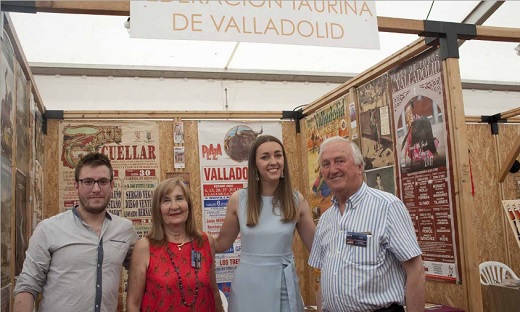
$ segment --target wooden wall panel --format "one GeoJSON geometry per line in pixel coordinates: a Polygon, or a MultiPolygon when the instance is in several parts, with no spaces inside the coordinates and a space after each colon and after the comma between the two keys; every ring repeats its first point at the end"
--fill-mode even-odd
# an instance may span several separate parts
{"type": "MultiPolygon", "coordinates": [[[[304,197],[308,199],[310,195],[311,186],[309,184],[309,173],[307,143],[307,124],[304,118],[300,122],[300,133],[298,139],[301,148],[298,150],[300,161],[300,179],[298,180],[293,179],[293,186],[298,188],[304,197]]],[[[316,305],[316,295],[317,285],[315,282],[315,278],[314,269],[307,264],[309,253],[304,246],[303,250],[303,254],[298,254],[295,250],[295,257],[305,259],[305,266],[306,270],[299,275],[300,280],[300,284],[305,305],[316,305]],[[302,283],[301,280],[305,280],[305,283],[302,283]]],[[[311,211],[312,207],[310,207],[311,211]]]]}
{"type": "MultiPolygon", "coordinates": [[[[184,172],[189,173],[190,177],[190,189],[191,195],[195,209],[195,215],[198,227],[202,229],[202,212],[200,171],[199,161],[198,134],[198,121],[184,121],[184,141],[186,165],[184,172]]],[[[173,146],[170,151],[173,155],[173,146]]]]}
{"type": "Polygon", "coordinates": [[[173,165],[174,160],[173,149],[173,123],[168,121],[158,121],[159,135],[159,143],[160,165],[161,171],[159,175],[160,182],[166,178],[166,172],[174,172],[173,165]]]}
{"type": "MultiPolygon", "coordinates": [[[[302,130],[298,135],[296,132],[296,122],[292,121],[288,122],[282,122],[282,127],[283,143],[287,158],[292,185],[293,188],[297,190],[305,196],[305,188],[302,182],[306,179],[301,166],[302,162],[301,149],[302,144],[300,138],[304,132],[302,130]]],[[[293,250],[295,261],[296,270],[298,275],[301,293],[305,304],[309,304],[310,300],[309,294],[309,290],[311,286],[308,277],[309,267],[307,264],[309,254],[302,242],[299,235],[295,235],[293,242],[293,250]]]]}
{"type": "Polygon", "coordinates": [[[463,285],[435,281],[431,281],[427,280],[426,285],[426,294],[425,298],[427,302],[442,304],[447,305],[452,307],[456,307],[465,311],[469,311],[465,304],[465,293],[463,285]]]}
{"type": "MultiPolygon", "coordinates": [[[[499,125],[499,137],[500,135],[499,154],[501,159],[505,160],[508,153],[514,148],[514,144],[520,136],[520,125],[516,124],[499,125]]],[[[506,224],[506,231],[509,239],[508,244],[506,247],[509,252],[509,259],[505,263],[509,265],[517,275],[520,275],[520,249],[517,243],[516,243],[514,235],[509,224],[506,224]]],[[[503,183],[503,199],[519,199],[519,196],[517,188],[517,179],[520,179],[520,173],[513,174],[509,172],[503,183]]],[[[502,164],[501,162],[497,168],[499,168],[502,164]]],[[[520,161],[520,156],[516,159],[520,161]]]]}
{"type": "MultiPolygon", "coordinates": [[[[516,191],[516,180],[513,174],[508,174],[502,186],[498,182],[498,173],[502,162],[512,148],[515,141],[520,134],[520,125],[500,125],[498,136],[492,136],[490,124],[468,124],[467,126],[471,165],[475,190],[474,207],[467,207],[474,210],[475,220],[475,226],[479,229],[475,238],[478,244],[478,262],[491,261],[498,261],[507,264],[516,272],[520,272],[520,249],[516,243],[509,225],[506,221],[506,216],[501,205],[501,199],[518,199],[516,191]],[[504,189],[502,194],[501,187],[504,189]]],[[[487,287],[482,285],[484,311],[491,310],[487,301],[487,287]]]]}
{"type": "Polygon", "coordinates": [[[59,120],[47,120],[47,134],[45,137],[45,153],[44,176],[44,192],[45,190],[43,213],[43,218],[46,219],[59,213],[59,189],[58,191],[59,183],[58,167],[60,158],[58,145],[59,141],[59,120]]]}
{"type": "Polygon", "coordinates": [[[490,125],[484,124],[467,124],[468,134],[468,144],[470,151],[470,157],[475,193],[474,200],[475,206],[467,209],[473,209],[475,216],[475,226],[479,228],[478,235],[474,238],[478,241],[479,251],[479,263],[484,261],[493,260],[505,262],[506,258],[505,247],[501,244],[496,242],[501,242],[503,237],[503,224],[502,220],[503,214],[500,205],[500,196],[499,187],[496,174],[498,171],[494,138],[491,133],[490,125]]]}
{"type": "MultiPolygon", "coordinates": [[[[498,171],[496,156],[495,139],[492,135],[490,126],[486,124],[467,124],[468,138],[468,145],[470,153],[470,159],[475,193],[474,198],[474,207],[467,207],[474,210],[475,220],[475,226],[480,229],[474,239],[478,241],[478,253],[479,263],[486,261],[492,260],[504,262],[506,257],[504,246],[501,242],[503,235],[502,209],[499,205],[500,199],[499,187],[496,174],[498,171]]],[[[487,295],[487,287],[481,286],[484,311],[490,311],[486,301],[487,295]]]]}
{"type": "Polygon", "coordinates": [[[190,195],[192,199],[197,226],[202,229],[202,212],[200,186],[199,150],[198,147],[198,122],[193,120],[188,121],[184,121],[184,144],[174,144],[173,139],[173,131],[174,121],[180,122],[182,119],[176,119],[173,121],[159,121],[160,145],[161,169],[160,178],[162,182],[166,177],[166,173],[188,173],[190,182],[190,195]],[[184,146],[185,150],[185,169],[174,169],[174,146],[184,146]]]}

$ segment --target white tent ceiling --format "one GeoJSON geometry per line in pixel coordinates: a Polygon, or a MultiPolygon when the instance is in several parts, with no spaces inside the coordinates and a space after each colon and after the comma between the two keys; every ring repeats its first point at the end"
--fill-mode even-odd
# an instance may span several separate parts
{"type": "MultiPolygon", "coordinates": [[[[418,36],[390,33],[380,33],[381,50],[363,50],[339,48],[249,43],[224,42],[180,41],[131,38],[123,25],[128,17],[46,13],[31,14],[19,13],[10,13],[11,17],[29,64],[46,64],[50,66],[67,64],[87,66],[91,68],[112,66],[181,69],[230,70],[262,72],[317,73],[328,75],[353,75],[361,72],[415,40],[418,36]],[[232,53],[237,45],[236,53],[232,53]]],[[[467,80],[519,85],[520,59],[516,54],[514,48],[519,44],[511,43],[476,41],[467,41],[460,49],[460,63],[462,80],[467,80]]],[[[456,22],[462,22],[480,1],[376,1],[377,16],[456,22]]],[[[482,25],[492,26],[520,28],[520,20],[517,15],[520,10],[520,1],[507,1],[482,25]]]]}

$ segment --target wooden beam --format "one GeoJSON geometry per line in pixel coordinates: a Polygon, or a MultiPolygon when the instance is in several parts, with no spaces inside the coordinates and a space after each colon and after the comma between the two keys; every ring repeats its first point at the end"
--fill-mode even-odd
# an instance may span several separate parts
{"type": "Polygon", "coordinates": [[[280,120],[282,117],[282,112],[268,111],[257,111],[253,112],[247,111],[139,111],[64,111],[63,118],[68,120],[73,119],[155,119],[171,119],[176,118],[198,120],[213,119],[275,119],[280,120]]]}
{"type": "Polygon", "coordinates": [[[520,107],[518,108],[512,109],[504,112],[500,114],[502,119],[508,119],[516,116],[520,114],[520,107]]]}
{"type": "Polygon", "coordinates": [[[6,20],[4,20],[4,29],[8,35],[12,43],[13,48],[15,56],[19,63],[27,81],[31,82],[31,90],[35,101],[38,108],[43,115],[45,112],[45,107],[35,81],[24,53],[20,42],[16,32],[9,14],[5,14],[6,20]]]}
{"type": "Polygon", "coordinates": [[[513,148],[507,156],[500,169],[498,177],[499,182],[502,183],[505,179],[511,167],[517,158],[520,153],[520,136],[513,147],[513,148]]]}
{"type": "Polygon", "coordinates": [[[130,10],[130,1],[36,1],[35,7],[38,12],[60,13],[79,14],[108,15],[129,16],[130,10]]]}
{"type": "Polygon", "coordinates": [[[465,122],[468,123],[481,123],[482,121],[480,116],[466,116],[465,118],[465,122]]]}
{"type": "MultiPolygon", "coordinates": [[[[120,16],[130,16],[130,1],[35,1],[36,12],[68,13],[75,14],[117,15],[120,16]]],[[[386,17],[381,16],[377,18],[379,31],[408,34],[418,34],[424,31],[424,27],[423,20],[386,17]]],[[[520,29],[483,26],[477,26],[477,37],[473,39],[482,40],[516,42],[520,41],[520,29]]]]}
{"type": "Polygon", "coordinates": [[[357,76],[338,87],[306,106],[303,112],[305,116],[313,113],[324,105],[331,102],[348,93],[349,89],[354,87],[358,87],[386,72],[392,68],[404,62],[410,58],[428,49],[430,47],[425,44],[423,39],[418,39],[375,65],[366,70],[357,76]]]}
{"type": "Polygon", "coordinates": [[[407,34],[418,34],[424,31],[424,22],[421,20],[408,19],[400,18],[395,18],[378,16],[377,18],[378,28],[380,32],[387,32],[407,34]]]}
{"type": "MultiPolygon", "coordinates": [[[[482,121],[481,116],[465,116],[465,119],[466,123],[486,123],[482,121]]],[[[520,118],[516,117],[517,118],[507,118],[507,123],[520,123],[520,118]]]]}
{"type": "Polygon", "coordinates": [[[516,43],[520,42],[520,28],[490,27],[492,26],[477,26],[477,35],[474,39],[478,40],[493,41],[511,42],[516,43]]]}

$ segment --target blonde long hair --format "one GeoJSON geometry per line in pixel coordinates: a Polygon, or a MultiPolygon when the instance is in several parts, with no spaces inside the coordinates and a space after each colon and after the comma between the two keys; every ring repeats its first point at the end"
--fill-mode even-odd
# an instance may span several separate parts
{"type": "Polygon", "coordinates": [[[277,143],[281,146],[284,159],[283,179],[281,177],[272,199],[273,209],[273,213],[275,207],[279,207],[281,212],[282,222],[286,223],[298,219],[297,206],[295,195],[292,189],[287,159],[284,147],[279,139],[270,135],[263,135],[256,138],[251,147],[249,152],[248,167],[247,208],[247,226],[254,227],[259,221],[259,215],[262,208],[261,189],[261,181],[257,180],[258,170],[256,163],[256,153],[259,146],[267,142],[273,142],[277,143]]]}
{"type": "Polygon", "coordinates": [[[150,244],[163,246],[168,244],[168,239],[166,235],[164,220],[161,211],[161,203],[164,197],[169,195],[173,191],[175,187],[180,186],[188,205],[188,216],[185,225],[185,231],[188,236],[194,238],[199,246],[202,246],[203,241],[203,237],[200,230],[197,227],[193,211],[193,206],[188,187],[180,177],[177,177],[164,180],[157,186],[153,193],[152,208],[151,207],[152,221],[152,226],[150,232],[145,236],[149,239],[150,244]]]}

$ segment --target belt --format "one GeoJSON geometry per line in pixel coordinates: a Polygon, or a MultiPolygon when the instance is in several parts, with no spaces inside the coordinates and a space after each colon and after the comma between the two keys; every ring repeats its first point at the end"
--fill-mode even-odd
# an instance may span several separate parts
{"type": "MultiPolygon", "coordinates": [[[[375,312],[405,312],[404,307],[398,304],[394,303],[392,305],[386,308],[382,308],[374,311],[375,312]]],[[[328,310],[324,309],[321,311],[325,312],[329,312],[328,310]]]]}
{"type": "Polygon", "coordinates": [[[400,305],[396,303],[393,303],[392,305],[386,308],[379,309],[374,311],[375,312],[403,312],[405,311],[403,307],[403,306],[400,305]]]}

